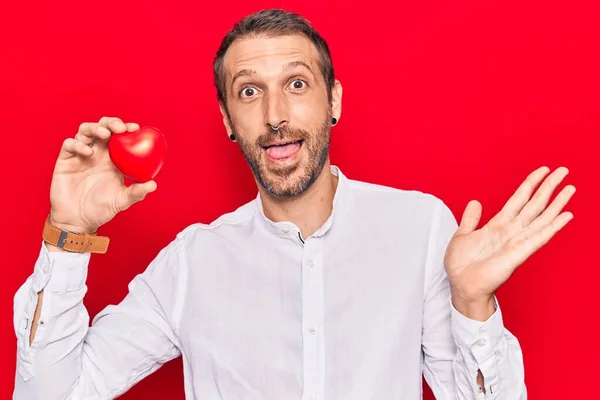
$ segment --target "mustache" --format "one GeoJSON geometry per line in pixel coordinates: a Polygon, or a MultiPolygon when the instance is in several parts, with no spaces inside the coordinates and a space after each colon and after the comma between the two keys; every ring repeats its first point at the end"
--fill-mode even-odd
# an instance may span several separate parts
{"type": "Polygon", "coordinates": [[[258,137],[256,141],[256,144],[261,147],[267,146],[267,145],[275,140],[279,140],[294,141],[304,140],[310,136],[309,132],[305,130],[301,129],[297,129],[287,126],[281,128],[276,131],[271,129],[267,129],[266,133],[258,137]]]}

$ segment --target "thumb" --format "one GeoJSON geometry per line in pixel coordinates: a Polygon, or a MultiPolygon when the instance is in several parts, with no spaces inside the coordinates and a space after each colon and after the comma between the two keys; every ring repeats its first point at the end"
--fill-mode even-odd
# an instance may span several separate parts
{"type": "Polygon", "coordinates": [[[143,183],[134,183],[128,187],[124,188],[125,194],[122,198],[122,204],[120,204],[121,210],[125,210],[135,203],[143,200],[146,196],[148,194],[155,191],[157,189],[157,185],[155,181],[151,180],[143,183]]]}
{"type": "Polygon", "coordinates": [[[473,232],[477,227],[480,221],[482,214],[482,204],[475,200],[471,200],[467,205],[463,213],[462,219],[459,227],[456,234],[467,234],[473,232]]]}

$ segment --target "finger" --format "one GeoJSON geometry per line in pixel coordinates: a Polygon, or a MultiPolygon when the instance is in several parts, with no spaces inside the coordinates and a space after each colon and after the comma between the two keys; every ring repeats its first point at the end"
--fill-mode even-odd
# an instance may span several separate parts
{"type": "Polygon", "coordinates": [[[519,220],[522,226],[527,226],[543,212],[547,205],[552,195],[560,183],[561,183],[570,171],[564,167],[560,167],[547,177],[535,194],[522,210],[517,217],[519,220]]]}
{"type": "Polygon", "coordinates": [[[80,141],[89,146],[96,140],[107,140],[110,136],[110,131],[97,123],[85,122],[80,125],[78,132],[75,136],[76,139],[80,141]]]}
{"type": "Polygon", "coordinates": [[[572,220],[574,216],[571,212],[564,212],[558,216],[550,223],[544,226],[536,232],[524,234],[517,238],[513,247],[515,251],[515,257],[514,259],[515,265],[520,265],[533,254],[545,245],[561,230],[572,220]]]}
{"type": "Polygon", "coordinates": [[[470,233],[476,229],[481,219],[482,213],[482,207],[481,203],[475,200],[471,200],[467,205],[464,212],[458,229],[456,234],[465,234],[470,233]]]}
{"type": "Polygon", "coordinates": [[[503,224],[515,218],[529,200],[533,192],[546,175],[550,172],[549,168],[544,166],[539,168],[528,175],[524,182],[520,185],[512,196],[511,196],[502,209],[490,222],[492,224],[503,224]]]}
{"type": "Polygon", "coordinates": [[[93,140],[93,135],[91,132],[93,128],[93,126],[98,124],[96,124],[87,122],[80,124],[78,131],[75,136],[75,139],[79,141],[88,146],[92,144],[94,139],[93,140]]]}
{"type": "Polygon", "coordinates": [[[59,154],[59,159],[67,159],[75,156],[90,157],[94,152],[94,150],[82,142],[73,138],[68,138],[64,141],[59,154]]]}
{"type": "Polygon", "coordinates": [[[126,124],[127,130],[127,132],[134,132],[140,129],[140,126],[136,123],[131,123],[131,122],[126,124]]]}
{"type": "Polygon", "coordinates": [[[99,124],[105,128],[110,130],[113,133],[123,133],[127,131],[127,127],[125,123],[119,118],[115,117],[103,117],[99,120],[99,124]]]}
{"type": "Polygon", "coordinates": [[[157,185],[155,181],[152,180],[147,182],[141,183],[135,183],[123,189],[123,194],[120,200],[119,211],[122,211],[128,208],[132,205],[144,199],[149,193],[153,192],[157,189],[157,185]]]}
{"type": "Polygon", "coordinates": [[[531,223],[528,228],[534,231],[538,231],[541,227],[550,223],[559,215],[575,193],[577,191],[573,185],[569,185],[564,188],[560,192],[544,212],[531,223]]]}
{"type": "Polygon", "coordinates": [[[148,194],[156,190],[157,186],[155,181],[152,180],[147,182],[141,183],[134,183],[128,187],[129,196],[136,201],[142,200],[148,194]]]}

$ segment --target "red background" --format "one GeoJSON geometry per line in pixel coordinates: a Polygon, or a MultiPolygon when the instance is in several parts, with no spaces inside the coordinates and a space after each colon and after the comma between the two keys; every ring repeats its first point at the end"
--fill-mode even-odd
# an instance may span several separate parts
{"type": "MultiPolygon", "coordinates": [[[[235,145],[229,142],[222,126],[212,83],[212,59],[222,36],[237,18],[264,7],[281,6],[305,14],[330,42],[337,74],[344,86],[344,107],[340,124],[333,130],[332,159],[351,178],[429,192],[443,198],[459,218],[467,201],[474,197],[483,203],[485,222],[495,213],[529,172],[541,165],[570,167],[569,181],[579,189],[569,207],[576,217],[549,245],[531,258],[498,293],[504,312],[506,326],[520,338],[526,363],[526,379],[531,399],[579,399],[594,397],[600,346],[595,321],[598,314],[597,201],[599,194],[596,138],[600,130],[598,11],[588,4],[573,0],[560,5],[541,1],[387,2],[354,3],[338,1],[217,2],[129,1],[86,2],[67,0],[58,2],[11,2],[0,14],[0,114],[2,129],[2,231],[2,275],[0,335],[5,369],[0,375],[0,398],[12,396],[16,347],[12,323],[12,298],[19,285],[30,275],[39,248],[42,224],[48,212],[48,192],[53,165],[63,138],[74,135],[79,124],[108,115],[159,127],[168,136],[168,159],[158,178],[158,191],[105,226],[101,232],[113,240],[108,254],[93,257],[89,274],[89,291],[85,301],[92,317],[108,304],[120,301],[130,280],[184,227],[195,221],[208,222],[256,196],[251,175],[235,145]]],[[[183,399],[181,360],[175,360],[132,389],[124,398],[183,399]]]]}

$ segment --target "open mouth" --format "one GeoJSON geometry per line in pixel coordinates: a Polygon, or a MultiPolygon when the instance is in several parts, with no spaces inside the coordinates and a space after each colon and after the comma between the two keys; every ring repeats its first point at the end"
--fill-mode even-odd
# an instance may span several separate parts
{"type": "Polygon", "coordinates": [[[303,144],[303,140],[297,140],[293,141],[288,141],[275,144],[267,146],[263,146],[263,148],[269,157],[270,158],[276,160],[281,160],[289,158],[297,154],[303,144]]]}

